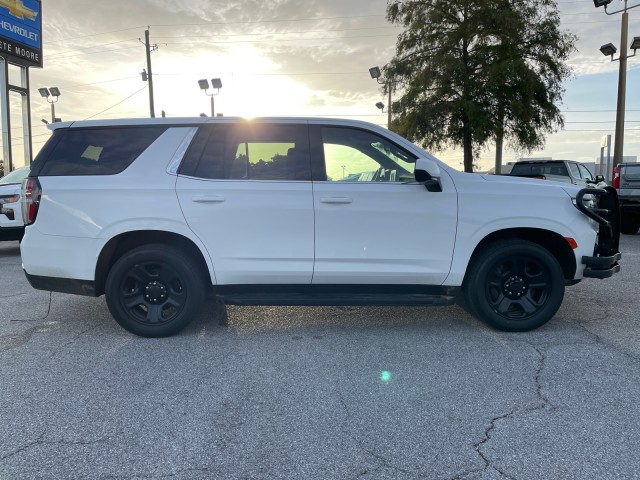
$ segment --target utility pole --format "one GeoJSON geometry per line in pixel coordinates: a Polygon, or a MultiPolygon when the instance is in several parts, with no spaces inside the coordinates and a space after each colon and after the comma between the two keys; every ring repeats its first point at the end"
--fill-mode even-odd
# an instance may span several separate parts
{"type": "Polygon", "coordinates": [[[150,43],[150,33],[148,28],[145,32],[145,43],[144,43],[146,51],[147,67],[147,74],[149,94],[150,111],[150,115],[153,119],[155,116],[154,103],[153,80],[151,60],[151,51],[157,49],[157,45],[151,46],[150,43]]]}

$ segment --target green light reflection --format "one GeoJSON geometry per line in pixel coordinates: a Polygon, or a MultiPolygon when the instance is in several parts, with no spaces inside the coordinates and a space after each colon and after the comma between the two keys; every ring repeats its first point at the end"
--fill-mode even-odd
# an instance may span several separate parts
{"type": "Polygon", "coordinates": [[[387,371],[382,371],[380,375],[380,378],[383,383],[387,383],[390,382],[391,378],[391,372],[387,371]]]}

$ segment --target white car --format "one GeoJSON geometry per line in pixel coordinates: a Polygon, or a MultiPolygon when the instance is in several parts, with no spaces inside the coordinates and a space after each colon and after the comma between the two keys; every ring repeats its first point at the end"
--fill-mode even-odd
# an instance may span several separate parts
{"type": "Polygon", "coordinates": [[[180,331],[195,316],[210,290],[232,304],[289,305],[446,305],[462,299],[472,313],[496,328],[513,331],[532,330],[551,319],[561,304],[565,287],[586,277],[607,278],[620,270],[618,200],[614,189],[584,189],[563,183],[457,172],[397,134],[368,123],[339,119],[277,118],[246,120],[234,118],[196,119],[134,119],[51,124],[54,133],[31,166],[31,174],[23,183],[26,232],[21,247],[24,272],[34,288],[95,296],[105,294],[109,311],[124,328],[143,336],[166,336],[180,331]]]}
{"type": "Polygon", "coordinates": [[[22,181],[29,173],[29,166],[21,167],[9,173],[0,179],[0,241],[15,240],[20,240],[24,233],[24,224],[21,209],[21,185],[22,181]]]}

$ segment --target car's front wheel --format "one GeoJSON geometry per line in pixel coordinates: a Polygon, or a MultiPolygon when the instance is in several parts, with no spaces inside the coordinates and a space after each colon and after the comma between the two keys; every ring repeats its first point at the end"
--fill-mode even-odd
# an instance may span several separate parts
{"type": "Polygon", "coordinates": [[[206,291],[205,283],[199,267],[191,256],[171,246],[159,244],[153,244],[136,248],[122,255],[111,268],[107,277],[105,288],[106,301],[111,314],[122,327],[131,332],[144,337],[163,337],[175,334],[188,325],[200,309],[205,299],[206,291]]]}
{"type": "Polygon", "coordinates": [[[482,320],[496,328],[507,331],[526,331],[534,329],[548,322],[560,307],[564,295],[565,281],[562,269],[556,258],[546,249],[532,242],[514,239],[499,241],[480,250],[470,264],[463,288],[464,297],[471,310],[482,320]]]}

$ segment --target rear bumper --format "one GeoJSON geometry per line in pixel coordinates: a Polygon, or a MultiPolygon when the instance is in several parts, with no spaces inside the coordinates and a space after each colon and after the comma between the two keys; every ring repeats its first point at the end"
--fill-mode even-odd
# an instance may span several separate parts
{"type": "Polygon", "coordinates": [[[25,271],[26,278],[34,289],[79,295],[88,296],[97,296],[95,292],[95,285],[93,281],[74,279],[53,277],[33,275],[29,274],[25,271]]]}
{"type": "Polygon", "coordinates": [[[23,237],[25,231],[24,227],[0,227],[0,241],[21,240],[23,237]]]}
{"type": "Polygon", "coordinates": [[[599,256],[582,256],[582,262],[585,266],[583,276],[589,278],[596,278],[601,279],[608,278],[620,271],[620,266],[618,262],[621,258],[621,254],[619,252],[613,255],[605,257],[599,256]]]}

